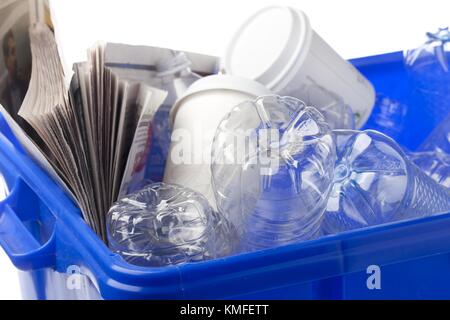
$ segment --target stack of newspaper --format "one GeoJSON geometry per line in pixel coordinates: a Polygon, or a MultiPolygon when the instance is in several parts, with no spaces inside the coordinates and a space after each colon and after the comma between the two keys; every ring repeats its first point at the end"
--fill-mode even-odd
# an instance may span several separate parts
{"type": "Polygon", "coordinates": [[[118,46],[99,44],[89,51],[88,61],[73,65],[75,74],[72,80],[69,93],[66,89],[63,70],[53,34],[47,25],[38,23],[30,28],[30,38],[33,63],[30,84],[23,103],[18,114],[29,123],[36,133],[34,141],[63,182],[72,193],[80,208],[85,219],[98,235],[106,241],[105,215],[112,203],[127,193],[142,181],[146,162],[150,147],[152,129],[151,124],[153,116],[166,97],[167,93],[150,85],[151,79],[149,75],[151,71],[119,63],[108,65],[108,61],[117,55],[118,46]]]}

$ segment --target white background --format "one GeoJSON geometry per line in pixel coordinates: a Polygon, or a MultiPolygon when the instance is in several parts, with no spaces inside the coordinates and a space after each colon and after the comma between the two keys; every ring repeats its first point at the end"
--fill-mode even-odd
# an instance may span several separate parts
{"type": "MultiPolygon", "coordinates": [[[[72,62],[84,60],[86,49],[99,40],[151,45],[215,55],[221,55],[234,30],[253,12],[268,5],[279,4],[294,6],[306,12],[314,29],[345,58],[350,58],[400,50],[416,46],[423,42],[425,31],[434,30],[441,26],[450,26],[450,0],[409,1],[403,0],[305,0],[301,1],[251,0],[152,0],[52,0],[52,4],[58,40],[63,48],[64,61],[68,67],[72,62]]],[[[20,290],[15,270],[0,248],[0,299],[20,299],[20,290]]]]}

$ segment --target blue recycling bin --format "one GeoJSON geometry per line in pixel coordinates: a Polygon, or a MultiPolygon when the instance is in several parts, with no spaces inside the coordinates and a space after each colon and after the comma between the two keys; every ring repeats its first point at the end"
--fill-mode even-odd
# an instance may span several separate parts
{"type": "MultiPolygon", "coordinates": [[[[31,299],[407,299],[450,298],[450,215],[446,214],[367,228],[309,241],[209,261],[157,268],[147,268],[130,265],[119,256],[111,252],[82,219],[79,209],[47,174],[23,150],[6,124],[0,116],[0,181],[11,191],[0,203],[0,244],[19,271],[23,297],[31,299]]],[[[419,101],[412,101],[401,52],[352,60],[353,64],[373,83],[377,91],[409,105],[421,106],[419,101]]],[[[400,143],[411,150],[415,150],[431,130],[432,119],[428,119],[419,106],[411,108],[405,123],[407,128],[399,139],[400,143]]]]}

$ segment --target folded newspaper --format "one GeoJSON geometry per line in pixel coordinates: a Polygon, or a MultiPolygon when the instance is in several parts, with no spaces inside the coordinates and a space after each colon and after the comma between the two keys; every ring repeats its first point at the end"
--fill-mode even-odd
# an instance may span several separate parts
{"type": "Polygon", "coordinates": [[[66,89],[64,74],[53,33],[45,24],[37,23],[30,28],[30,39],[33,64],[29,88],[18,114],[29,123],[35,132],[32,136],[35,143],[77,202],[86,221],[101,238],[106,240],[105,215],[112,203],[143,181],[145,165],[150,147],[152,135],[152,119],[157,109],[165,100],[167,92],[151,86],[151,68],[142,68],[128,63],[129,57],[118,53],[124,47],[112,44],[98,44],[88,52],[88,61],[75,64],[70,90],[66,89]],[[120,55],[125,61],[114,59],[120,55]]]}

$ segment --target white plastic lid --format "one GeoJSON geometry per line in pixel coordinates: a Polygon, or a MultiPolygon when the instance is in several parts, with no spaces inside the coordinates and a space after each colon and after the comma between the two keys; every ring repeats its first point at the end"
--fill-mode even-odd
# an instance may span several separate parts
{"type": "Polygon", "coordinates": [[[307,16],[302,12],[296,9],[280,6],[272,6],[261,10],[252,16],[238,29],[228,47],[223,62],[223,67],[227,73],[253,79],[265,85],[272,90],[276,90],[280,82],[286,82],[288,73],[294,70],[294,66],[302,63],[308,52],[312,35],[312,31],[307,16]]]}
{"type": "Polygon", "coordinates": [[[218,75],[213,75],[202,78],[193,83],[179,99],[175,103],[170,112],[170,122],[172,125],[176,114],[183,101],[188,97],[198,93],[210,90],[228,90],[246,93],[255,97],[271,94],[271,91],[261,84],[255,81],[237,76],[220,74],[218,75]]]}

